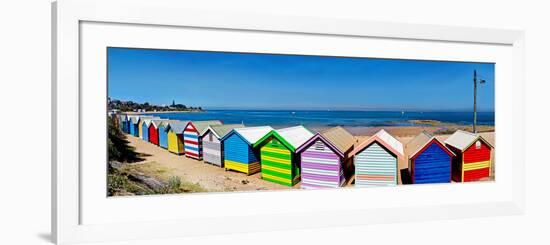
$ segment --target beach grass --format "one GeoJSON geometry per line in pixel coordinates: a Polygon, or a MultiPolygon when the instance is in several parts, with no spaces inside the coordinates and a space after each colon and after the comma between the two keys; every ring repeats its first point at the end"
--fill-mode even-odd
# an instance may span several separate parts
{"type": "Polygon", "coordinates": [[[198,183],[194,183],[186,180],[183,177],[170,175],[173,170],[153,161],[148,162],[144,162],[137,164],[129,164],[123,167],[121,171],[127,174],[145,176],[156,179],[162,182],[165,186],[163,189],[154,191],[155,192],[151,194],[159,194],[173,193],[171,194],[184,193],[207,192],[209,191],[198,183]]]}

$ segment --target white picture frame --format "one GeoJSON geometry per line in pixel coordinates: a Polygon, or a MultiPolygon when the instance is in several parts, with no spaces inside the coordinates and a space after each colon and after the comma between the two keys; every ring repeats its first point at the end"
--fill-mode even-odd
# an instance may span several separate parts
{"type": "MultiPolygon", "coordinates": [[[[122,1],[62,0],[52,4],[52,114],[52,232],[55,242],[62,243],[145,239],[228,233],[411,221],[521,214],[524,209],[524,170],[525,166],[524,143],[524,35],[522,31],[347,20],[341,20],[288,16],[269,16],[250,13],[197,11],[185,9],[185,4],[177,1],[148,1],[144,0],[122,1]],[[500,85],[496,87],[497,160],[497,178],[495,182],[478,184],[409,186],[392,189],[385,188],[362,190],[353,189],[304,192],[288,191],[194,195],[184,198],[180,195],[129,198],[106,201],[88,194],[100,190],[104,184],[100,171],[90,170],[84,163],[89,155],[81,153],[94,148],[88,141],[90,132],[96,133],[93,120],[101,122],[104,118],[95,118],[89,112],[105,105],[88,106],[89,93],[105,87],[105,82],[81,73],[85,69],[101,69],[101,63],[91,64],[102,56],[94,57],[94,48],[116,44],[146,46],[150,48],[180,48],[179,44],[144,38],[131,43],[115,40],[117,32],[108,28],[118,28],[130,37],[158,28],[165,28],[158,35],[176,35],[174,29],[183,35],[189,32],[205,30],[210,35],[228,35],[233,32],[247,33],[258,38],[277,36],[296,38],[296,50],[305,48],[301,41],[330,39],[337,43],[352,39],[356,42],[370,41],[372,45],[395,47],[394,51],[382,50],[378,57],[429,59],[435,57],[439,59],[497,62],[496,75],[500,85]],[[244,198],[259,205],[267,200],[298,200],[304,196],[309,200],[320,202],[317,209],[288,212],[289,206],[259,208],[242,215],[232,214],[230,219],[222,213],[203,214],[198,207],[218,198],[229,204],[244,198]],[[193,214],[179,213],[170,219],[170,213],[159,213],[157,221],[148,216],[129,218],[124,208],[162,207],[166,210],[173,210],[184,205],[194,209],[193,214]],[[370,206],[337,206],[323,199],[356,198],[359,194],[362,198],[385,199],[370,206]],[[440,50],[438,54],[400,47],[399,42],[416,42],[421,50],[429,42],[438,43],[431,49],[440,50]],[[449,192],[448,201],[435,200],[429,197],[449,192]],[[449,45],[456,49],[465,46],[463,52],[450,52],[449,45]],[[477,58],[481,53],[490,56],[488,60],[477,58]],[[246,217],[246,221],[239,221],[238,217],[246,217]],[[97,181],[97,187],[89,189],[97,181]]],[[[354,56],[354,50],[320,51],[314,48],[304,51],[287,50],[288,53],[305,52],[313,54],[329,52],[354,56]]],[[[222,43],[218,48],[241,51],[245,48],[222,43]]],[[[279,52],[273,43],[272,47],[247,47],[263,50],[273,47],[273,52],[279,52]]]]}

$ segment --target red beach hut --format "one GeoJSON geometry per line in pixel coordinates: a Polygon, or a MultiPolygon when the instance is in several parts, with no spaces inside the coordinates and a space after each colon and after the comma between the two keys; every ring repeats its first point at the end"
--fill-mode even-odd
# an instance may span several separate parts
{"type": "Polygon", "coordinates": [[[149,142],[158,146],[159,144],[159,140],[158,127],[162,121],[164,121],[167,119],[154,119],[156,120],[151,120],[151,122],[149,125],[149,133],[148,138],[149,136],[149,142]]]}
{"type": "Polygon", "coordinates": [[[466,182],[479,180],[490,177],[492,163],[491,158],[491,152],[493,147],[489,142],[479,135],[472,133],[458,130],[445,141],[446,146],[457,155],[453,158],[452,165],[452,180],[458,182],[466,182]]]}

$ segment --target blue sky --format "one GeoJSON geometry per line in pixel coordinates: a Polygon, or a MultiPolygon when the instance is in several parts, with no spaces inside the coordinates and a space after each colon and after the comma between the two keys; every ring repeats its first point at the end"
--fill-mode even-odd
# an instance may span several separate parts
{"type": "Polygon", "coordinates": [[[191,106],[201,106],[207,109],[287,109],[376,110],[471,111],[473,104],[473,69],[477,70],[478,74],[489,82],[478,87],[478,111],[494,111],[494,64],[482,63],[451,62],[310,56],[257,54],[140,49],[108,48],[108,92],[110,98],[161,105],[175,102],[191,106]]]}

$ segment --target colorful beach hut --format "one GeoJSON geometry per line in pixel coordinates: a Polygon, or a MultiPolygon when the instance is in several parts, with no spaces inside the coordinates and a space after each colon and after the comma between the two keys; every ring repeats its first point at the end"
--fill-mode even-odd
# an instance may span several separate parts
{"type": "Polygon", "coordinates": [[[138,126],[139,120],[139,116],[130,116],[130,121],[129,125],[130,129],[130,134],[136,137],[139,137],[138,126]]]}
{"type": "Polygon", "coordinates": [[[292,186],[300,181],[300,159],[296,154],[296,150],[315,135],[303,126],[296,126],[275,130],[273,130],[259,140],[253,147],[260,147],[260,156],[262,179],[288,186],[292,186]]]}
{"type": "Polygon", "coordinates": [[[253,148],[253,145],[259,141],[262,137],[274,129],[269,126],[260,126],[256,127],[236,128],[221,138],[221,141],[223,145],[224,163],[224,168],[227,170],[232,170],[244,173],[250,175],[260,171],[260,157],[257,148],[253,148]]]}
{"type": "Polygon", "coordinates": [[[159,146],[165,149],[168,149],[168,136],[169,128],[171,123],[181,123],[186,125],[188,122],[188,121],[168,120],[164,120],[166,121],[162,121],[158,126],[158,130],[157,128],[159,140],[159,146]]]}
{"type": "Polygon", "coordinates": [[[185,122],[171,122],[168,127],[167,140],[167,149],[172,153],[180,155],[185,153],[184,148],[184,141],[183,136],[187,123],[185,122]]]}
{"type": "Polygon", "coordinates": [[[478,134],[458,130],[445,141],[446,146],[455,153],[456,157],[453,158],[452,167],[452,179],[457,182],[465,182],[474,181],[486,178],[489,178],[491,170],[491,153],[493,146],[486,140],[478,134]]]}
{"type": "Polygon", "coordinates": [[[127,133],[131,135],[133,134],[132,123],[132,117],[134,116],[128,115],[127,118],[127,133]]]}
{"type": "Polygon", "coordinates": [[[149,129],[148,131],[151,121],[154,119],[152,118],[141,118],[140,123],[142,125],[140,125],[142,133],[141,134],[141,138],[145,141],[149,142],[149,129]]]}
{"type": "Polygon", "coordinates": [[[131,134],[131,121],[130,116],[127,115],[126,118],[126,122],[125,129],[126,127],[125,133],[130,134],[131,134]]]}
{"type": "Polygon", "coordinates": [[[433,136],[425,132],[422,132],[410,141],[405,148],[405,152],[408,157],[408,167],[411,180],[413,184],[434,183],[449,183],[451,180],[451,162],[455,154],[448,149],[443,143],[433,136]]]}
{"type": "Polygon", "coordinates": [[[358,187],[381,186],[395,186],[398,182],[398,162],[400,159],[404,160],[404,151],[403,144],[396,139],[384,130],[382,129],[376,133],[376,134],[357,145],[352,154],[354,156],[355,174],[355,186],[358,187]]]}
{"type": "Polygon", "coordinates": [[[353,135],[343,128],[339,126],[317,133],[310,139],[297,149],[296,152],[300,157],[301,171],[301,177],[302,181],[301,188],[308,189],[331,188],[339,187],[345,185],[346,177],[345,171],[351,168],[352,164],[351,152],[356,141],[353,135]]]}
{"type": "Polygon", "coordinates": [[[202,141],[200,137],[200,133],[204,130],[211,125],[220,125],[223,123],[218,120],[213,120],[209,121],[192,121],[188,123],[185,129],[184,134],[184,145],[185,153],[186,157],[195,158],[193,159],[202,160],[202,141]]]}
{"type": "Polygon", "coordinates": [[[210,163],[218,166],[223,168],[223,144],[221,143],[221,139],[235,128],[244,128],[244,124],[229,124],[225,125],[211,125],[206,128],[201,134],[200,138],[202,139],[203,151],[203,159],[205,163],[210,163]]]}
{"type": "Polygon", "coordinates": [[[118,126],[119,126],[121,131],[125,133],[129,132],[128,131],[127,129],[128,127],[127,116],[124,114],[120,114],[122,115],[118,115],[118,126]]]}
{"type": "MultiPolygon", "coordinates": [[[[157,118],[159,117],[149,116],[139,116],[138,121],[138,132],[139,138],[144,139],[143,137],[144,135],[143,121],[147,119],[152,119],[157,118]]],[[[147,128],[146,126],[145,131],[148,131],[148,127],[147,128]]]]}
{"type": "Polygon", "coordinates": [[[148,134],[149,140],[149,142],[158,146],[159,145],[159,141],[158,126],[164,121],[166,121],[166,119],[152,119],[148,129],[149,130],[148,134]]]}

